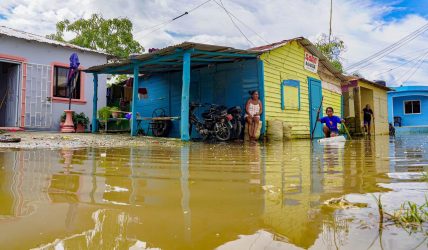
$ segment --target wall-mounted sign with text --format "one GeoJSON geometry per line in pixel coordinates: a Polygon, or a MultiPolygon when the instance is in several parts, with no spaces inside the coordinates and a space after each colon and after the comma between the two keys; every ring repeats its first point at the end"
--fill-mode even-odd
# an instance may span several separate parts
{"type": "Polygon", "coordinates": [[[317,73],[318,67],[319,58],[307,52],[305,52],[304,68],[309,71],[314,72],[312,73],[317,73]]]}

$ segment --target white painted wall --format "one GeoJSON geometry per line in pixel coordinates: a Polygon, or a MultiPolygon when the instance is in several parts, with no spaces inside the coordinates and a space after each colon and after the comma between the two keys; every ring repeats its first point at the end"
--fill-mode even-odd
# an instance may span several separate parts
{"type": "MultiPolygon", "coordinates": [[[[105,64],[107,61],[107,56],[102,54],[74,49],[42,43],[4,36],[0,35],[0,54],[4,54],[12,56],[26,58],[28,63],[33,63],[37,64],[50,65],[55,62],[60,62],[65,64],[69,64],[69,57],[74,51],[78,54],[81,65],[85,69],[95,65],[105,64]]],[[[72,110],[79,112],[85,112],[91,119],[92,115],[93,82],[92,74],[86,74],[82,72],[84,76],[84,95],[86,100],[86,104],[72,104],[72,110]]],[[[51,130],[59,130],[60,117],[64,109],[68,109],[68,104],[53,102],[53,122],[51,130]]],[[[106,75],[99,75],[98,108],[100,108],[106,105],[106,75]]]]}

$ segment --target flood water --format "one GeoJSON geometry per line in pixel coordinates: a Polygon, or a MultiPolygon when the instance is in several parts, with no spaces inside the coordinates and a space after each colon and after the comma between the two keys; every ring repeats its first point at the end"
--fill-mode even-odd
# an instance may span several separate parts
{"type": "Polygon", "coordinates": [[[381,195],[386,210],[393,210],[405,201],[423,202],[428,192],[428,181],[414,180],[428,170],[428,135],[413,135],[405,137],[390,138],[386,136],[376,136],[369,140],[354,140],[342,145],[322,145],[305,140],[280,143],[250,145],[244,144],[214,144],[190,143],[183,146],[178,143],[154,143],[141,147],[117,148],[92,148],[73,150],[0,151],[0,249],[267,249],[427,249],[428,243],[426,231],[410,232],[390,224],[379,229],[377,208],[372,194],[381,195]],[[342,209],[334,208],[324,205],[325,200],[344,196],[347,200],[367,203],[369,207],[342,209]]]}

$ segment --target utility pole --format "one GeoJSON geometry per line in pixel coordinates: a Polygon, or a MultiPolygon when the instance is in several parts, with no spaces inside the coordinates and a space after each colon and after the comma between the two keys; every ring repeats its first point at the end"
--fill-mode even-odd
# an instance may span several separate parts
{"type": "Polygon", "coordinates": [[[329,43],[331,42],[332,26],[332,8],[333,8],[332,4],[333,0],[330,0],[330,15],[329,30],[329,43]]]}

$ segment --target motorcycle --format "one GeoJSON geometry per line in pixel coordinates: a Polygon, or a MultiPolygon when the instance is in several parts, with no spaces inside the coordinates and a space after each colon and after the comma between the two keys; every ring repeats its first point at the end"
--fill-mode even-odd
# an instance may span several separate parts
{"type": "Polygon", "coordinates": [[[213,137],[220,141],[226,141],[230,139],[231,126],[230,121],[232,117],[227,115],[227,109],[221,106],[211,105],[209,109],[202,113],[203,122],[199,120],[195,114],[195,110],[200,107],[204,107],[205,106],[198,103],[190,103],[189,123],[190,123],[189,130],[190,128],[189,134],[191,134],[193,124],[197,132],[201,135],[203,140],[213,137]]]}
{"type": "Polygon", "coordinates": [[[235,106],[228,109],[228,114],[232,116],[230,120],[231,126],[231,139],[239,139],[241,135],[242,131],[242,125],[241,121],[242,117],[242,110],[240,106],[235,106]]]}

